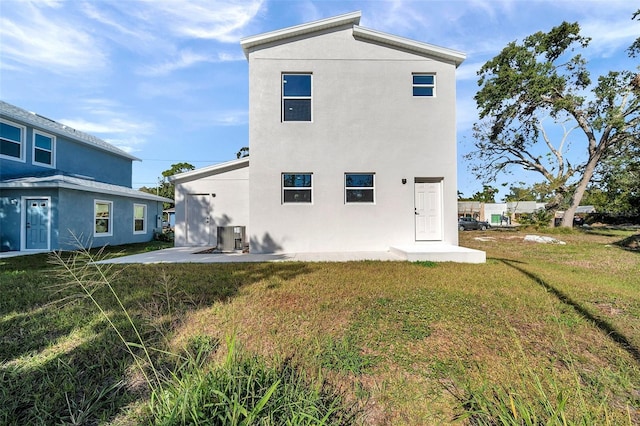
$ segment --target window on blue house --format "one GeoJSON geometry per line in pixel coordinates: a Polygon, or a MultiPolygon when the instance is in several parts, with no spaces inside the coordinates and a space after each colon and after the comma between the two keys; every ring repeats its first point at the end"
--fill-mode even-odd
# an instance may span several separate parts
{"type": "Polygon", "coordinates": [[[113,215],[113,203],[110,201],[95,200],[94,205],[94,237],[107,236],[111,236],[113,232],[112,213],[113,215]]]}
{"type": "Polygon", "coordinates": [[[435,74],[412,74],[413,82],[413,97],[435,97],[436,79],[435,74]]]}
{"type": "Polygon", "coordinates": [[[312,203],[312,173],[282,173],[282,203],[312,203]]]}
{"type": "Polygon", "coordinates": [[[24,161],[24,140],[26,131],[25,127],[5,120],[0,120],[0,157],[16,160],[24,161]]]}
{"type": "Polygon", "coordinates": [[[375,203],[375,198],[374,194],[375,190],[375,173],[345,173],[345,203],[375,203]]]}
{"type": "Polygon", "coordinates": [[[312,74],[282,74],[282,121],[297,121],[310,122],[312,119],[312,74]]]}
{"type": "Polygon", "coordinates": [[[33,139],[33,163],[39,165],[54,167],[55,165],[55,137],[38,131],[34,130],[33,139]]]}
{"type": "Polygon", "coordinates": [[[134,209],[133,213],[134,219],[134,234],[142,234],[146,233],[146,212],[147,206],[143,204],[134,204],[134,209]]]}

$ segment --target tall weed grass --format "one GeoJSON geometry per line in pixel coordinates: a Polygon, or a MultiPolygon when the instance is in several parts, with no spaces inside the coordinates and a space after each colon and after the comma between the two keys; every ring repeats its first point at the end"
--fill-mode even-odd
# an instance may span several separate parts
{"type": "Polygon", "coordinates": [[[238,347],[235,338],[231,337],[227,343],[227,353],[224,363],[209,369],[203,362],[212,348],[199,347],[172,375],[161,391],[153,392],[150,406],[152,423],[166,425],[200,424],[205,425],[350,425],[355,419],[355,411],[346,409],[340,397],[321,378],[311,379],[292,364],[291,360],[285,360],[274,367],[267,364],[263,359],[245,354],[238,347]]]}
{"type": "MultiPolygon", "coordinates": [[[[510,355],[521,359],[511,361],[518,372],[518,379],[504,384],[492,383],[486,378],[478,384],[468,380],[461,382],[462,393],[449,389],[458,401],[463,412],[456,419],[463,419],[471,426],[590,426],[595,425],[618,426],[609,418],[607,397],[601,400],[598,406],[593,407],[593,400],[584,396],[580,377],[573,364],[572,355],[567,351],[563,359],[571,379],[563,382],[556,371],[550,370],[537,371],[532,368],[525,352],[514,332],[515,351],[510,355]]],[[[628,406],[628,426],[633,424],[628,406]]]]}
{"type": "MultiPolygon", "coordinates": [[[[96,263],[101,259],[102,251],[94,253],[86,249],[81,249],[64,257],[62,253],[53,253],[52,261],[67,279],[57,290],[68,294],[70,288],[77,287],[91,302],[115,333],[131,357],[138,372],[142,374],[150,396],[146,412],[139,421],[146,423],[164,425],[317,425],[352,424],[356,417],[356,411],[347,407],[338,393],[318,374],[315,378],[309,377],[288,358],[272,366],[263,359],[243,352],[233,336],[227,339],[227,356],[221,365],[211,364],[212,356],[219,348],[218,341],[208,336],[196,336],[189,341],[184,353],[177,354],[148,345],[133,318],[129,313],[112,285],[109,267],[96,263]],[[113,322],[112,315],[94,295],[100,289],[107,289],[126,320],[125,324],[113,322]],[[174,359],[175,368],[159,368],[158,357],[152,354],[162,355],[164,363],[174,359]],[[133,341],[127,339],[128,334],[136,337],[133,341]]],[[[66,418],[71,424],[85,424],[96,421],[95,404],[86,404],[67,398],[69,414],[66,418]]],[[[101,390],[96,400],[104,399],[103,393],[119,391],[123,386],[124,381],[118,381],[113,387],[101,390]]],[[[164,288],[169,307],[171,297],[164,288]]],[[[162,277],[165,284],[170,278],[162,277]]],[[[74,299],[76,295],[62,299],[74,299]]]]}

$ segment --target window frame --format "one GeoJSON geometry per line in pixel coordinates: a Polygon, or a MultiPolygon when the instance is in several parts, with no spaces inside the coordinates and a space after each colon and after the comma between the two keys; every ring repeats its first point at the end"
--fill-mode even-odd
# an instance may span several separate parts
{"type": "Polygon", "coordinates": [[[113,236],[113,201],[94,199],[93,230],[94,237],[106,237],[113,236]],[[107,230],[106,232],[97,232],[97,220],[103,220],[104,218],[98,216],[98,204],[104,204],[108,205],[108,217],[105,219],[108,221],[107,230]]]}
{"type": "Polygon", "coordinates": [[[376,204],[376,193],[375,189],[376,185],[376,172],[344,172],[344,204],[376,204]],[[369,174],[372,178],[372,186],[348,186],[347,180],[349,175],[364,175],[368,176],[369,174]],[[350,200],[348,195],[350,191],[371,191],[371,201],[358,201],[350,200]]]}
{"type": "Polygon", "coordinates": [[[308,123],[313,122],[313,73],[309,72],[281,72],[281,122],[286,123],[308,123]],[[309,120],[287,120],[285,117],[285,100],[309,100],[309,120]],[[285,77],[288,76],[308,76],[310,80],[309,82],[310,88],[308,96],[304,95],[285,96],[285,89],[284,85],[286,84],[285,77]]]}
{"type": "Polygon", "coordinates": [[[412,73],[412,96],[418,98],[435,98],[436,96],[437,78],[436,73],[428,73],[412,73]],[[415,80],[416,77],[432,77],[433,81],[432,83],[416,83],[415,80]],[[416,94],[416,89],[428,89],[431,88],[431,94],[416,94]]]}
{"type": "Polygon", "coordinates": [[[147,204],[133,203],[133,235],[147,234],[147,204]],[[143,218],[136,218],[136,208],[142,207],[143,211],[143,218]],[[142,230],[136,230],[136,220],[142,220],[142,230]]]}
{"type": "Polygon", "coordinates": [[[17,141],[0,136],[0,144],[7,142],[15,144],[19,146],[20,157],[11,156],[13,155],[2,154],[0,149],[0,158],[14,161],[25,162],[26,160],[25,156],[26,134],[26,126],[21,125],[17,123],[4,119],[0,118],[0,123],[16,128],[20,130],[20,141],[17,141]]]}
{"type": "Polygon", "coordinates": [[[56,149],[56,137],[53,135],[34,129],[32,137],[32,164],[45,167],[55,168],[56,159],[55,155],[56,149]],[[36,147],[36,139],[37,135],[51,139],[51,149],[49,150],[43,149],[45,148],[36,147]],[[49,152],[51,156],[51,163],[42,163],[36,160],[36,150],[44,151],[45,152],[49,152]]]}
{"type": "Polygon", "coordinates": [[[313,173],[309,172],[281,172],[281,204],[294,205],[313,205],[313,173]],[[309,186],[285,186],[285,176],[292,175],[294,176],[299,175],[309,176],[309,186]],[[295,191],[309,191],[309,201],[287,201],[286,192],[292,192],[295,191]]]}

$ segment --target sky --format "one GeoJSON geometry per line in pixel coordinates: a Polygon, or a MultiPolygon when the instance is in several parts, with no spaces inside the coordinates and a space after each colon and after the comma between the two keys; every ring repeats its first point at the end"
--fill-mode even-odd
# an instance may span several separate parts
{"type": "MultiPolygon", "coordinates": [[[[458,190],[468,197],[482,189],[482,183],[471,176],[463,154],[473,151],[471,127],[478,120],[474,96],[478,89],[477,70],[512,41],[519,41],[536,31],[547,31],[564,21],[580,23],[583,35],[593,38],[585,54],[592,75],[637,67],[638,58],[629,59],[625,50],[640,34],[640,23],[630,18],[640,5],[626,0],[451,0],[387,1],[237,0],[233,1],[199,0],[168,1],[162,0],[37,0],[0,0],[0,99],[108,141],[142,160],[133,164],[133,187],[156,186],[161,173],[175,163],[186,162],[198,168],[234,159],[240,148],[248,144],[248,64],[239,43],[241,38],[359,10],[362,14],[360,26],[467,53],[467,58],[457,71],[458,190]]],[[[517,171],[502,182],[536,182],[536,177],[517,171]]]]}

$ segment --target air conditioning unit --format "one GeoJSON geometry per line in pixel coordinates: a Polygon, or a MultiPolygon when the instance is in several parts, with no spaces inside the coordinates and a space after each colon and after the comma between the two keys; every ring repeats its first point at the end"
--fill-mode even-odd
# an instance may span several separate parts
{"type": "Polygon", "coordinates": [[[222,227],[217,227],[217,249],[223,251],[228,251],[243,250],[246,236],[246,226],[224,226],[222,227]]]}

